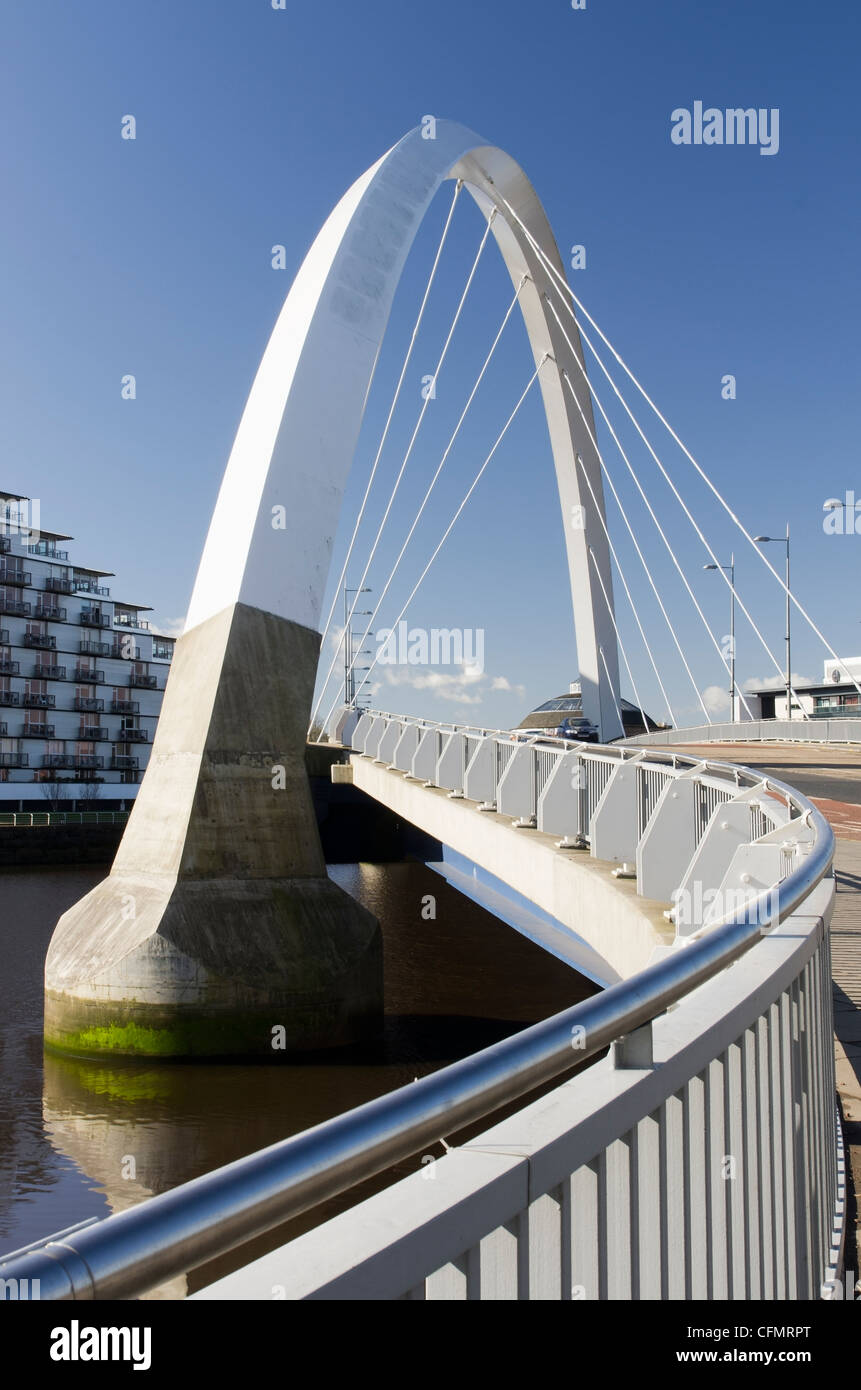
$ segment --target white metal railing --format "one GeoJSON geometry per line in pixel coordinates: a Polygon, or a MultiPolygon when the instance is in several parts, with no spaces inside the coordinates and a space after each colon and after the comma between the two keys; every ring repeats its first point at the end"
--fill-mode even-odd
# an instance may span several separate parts
{"type": "Polygon", "coordinates": [[[410,1176],[196,1294],[194,1298],[555,1298],[812,1298],[834,1277],[840,1258],[844,1208],[843,1161],[835,1105],[828,923],[833,895],[833,834],[821,814],[794,790],[741,768],[644,750],[598,747],[406,720],[373,711],[355,722],[349,745],[405,774],[491,806],[612,861],[635,862],[639,890],[675,903],[676,946],[632,978],[483,1051],[312,1129],[116,1215],[40,1243],[0,1264],[3,1280],[40,1279],[42,1298],[128,1298],[229,1250],[411,1155],[417,1167],[410,1176]],[[438,1160],[424,1150],[555,1079],[554,1089],[438,1160]],[[598,1060],[571,1078],[572,1066],[592,1056],[598,1060]]]}

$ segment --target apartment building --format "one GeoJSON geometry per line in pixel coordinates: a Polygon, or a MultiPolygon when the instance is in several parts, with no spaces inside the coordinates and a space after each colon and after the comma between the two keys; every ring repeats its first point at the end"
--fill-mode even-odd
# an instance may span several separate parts
{"type": "Polygon", "coordinates": [[[143,616],[152,610],[145,605],[114,599],[105,582],[114,574],[77,564],[64,546],[74,538],[39,528],[34,522],[35,509],[27,496],[0,492],[0,810],[126,809],[134,798],[149,757],[175,640],[154,630],[143,616]]]}

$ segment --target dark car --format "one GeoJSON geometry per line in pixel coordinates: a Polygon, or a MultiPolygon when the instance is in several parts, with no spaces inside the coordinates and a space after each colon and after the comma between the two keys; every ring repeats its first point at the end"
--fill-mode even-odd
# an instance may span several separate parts
{"type": "Polygon", "coordinates": [[[595,725],[587,719],[580,717],[565,717],[557,728],[552,731],[557,737],[564,738],[580,742],[599,742],[599,733],[595,725]]]}

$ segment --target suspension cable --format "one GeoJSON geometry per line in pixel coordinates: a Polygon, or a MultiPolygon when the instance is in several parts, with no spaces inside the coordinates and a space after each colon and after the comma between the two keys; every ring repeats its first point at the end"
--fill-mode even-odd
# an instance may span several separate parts
{"type": "Polygon", "coordinates": [[[510,303],[461,414],[410,528],[383,588],[375,604],[375,609],[357,645],[357,652],[361,650],[368,635],[376,614],[384,600],[399,567],[401,561],[463,424],[467,414],[494,355],[505,328],[517,303],[524,284],[530,277],[524,275],[510,303]]]}
{"type": "MultiPolygon", "coordinates": [[[[546,297],[547,303],[583,375],[585,385],[595,402],[616,446],[632,477],[675,567],[679,574],[710,639],[728,674],[732,675],[731,669],[683,570],[621,442],[594,387],[587,379],[580,360],[552,302],[546,297]]],[[[583,422],[595,445],[595,440],[573,388],[565,372],[565,378],[574,397],[583,422]]],[[[712,723],[701,694],[696,690],[708,722],[712,723]]],[[[746,701],[735,686],[751,719],[752,715],[746,701]]],[[[607,474],[603,458],[601,458],[602,467],[607,474]]]]}
{"type": "MultiPolygon", "coordinates": [[[[513,422],[545,363],[549,358],[549,354],[545,354],[539,362],[492,447],[478,471],[410,594],[394,622],[392,630],[397,626],[413,599],[483,475],[513,422]]],[[[356,693],[358,696],[379,659],[379,651],[365,673],[356,693]]],[[[318,742],[337,705],[337,698],[328,712],[318,742]]]]}
{"type": "MultiPolygon", "coordinates": [[[[709,723],[710,717],[700,694],[698,685],[691,671],[680,642],[652,574],[618,494],[617,490],[583,411],[576,393],[567,373],[563,369],[562,376],[577,407],[597,454],[601,467],[628,531],[679,654],[709,723]]],[[[583,474],[586,479],[599,513],[600,509],[582,460],[579,460],[583,474]]],[[[671,710],[671,720],[676,722],[671,710]]]]}
{"type": "MultiPolygon", "coordinates": [[[[463,186],[463,180],[458,179],[455,185],[454,193],[411,336],[392,401],[381,437],[338,581],[335,588],[331,606],[321,636],[321,651],[324,645],[345,577],[371,489],[389,431],[424,315],[425,310],[447,238],[458,199],[463,186]]],[[[344,638],[335,648],[336,658],[344,638]]]]}
{"type": "MultiPolygon", "coordinates": [[[[373,543],[348,616],[344,628],[349,631],[354,612],[406,468],[426,413],[431,396],[431,389],[427,388],[418,418],[373,543]]],[[[487,219],[485,229],[434,372],[432,376],[433,388],[441,370],[480,262],[496,213],[495,207],[487,219]]],[[[324,696],[338,656],[339,646],[335,651],[309,722],[309,732],[324,696]]]]}
{"type": "MultiPolygon", "coordinates": [[[[553,280],[566,308],[577,323],[572,306],[568,301],[568,295],[596,331],[640,393],[758,556],[835,661],[842,665],[841,659],[813,620],[765,555],[757,546],[753,538],[701,466],[691,453],[583,304],[554,266],[509,201],[500,194],[502,200],[527,237],[532,247],[553,280]]],[[[741,600],[723,569],[719,568],[719,572],[743,608],[741,600]]],[[[847,674],[860,695],[861,684],[847,669],[847,674]]],[[[746,613],[751,625],[764,642],[750,616],[746,613]]],[[[797,693],[790,684],[790,692],[798,698],[797,693]]],[[[585,338],[583,328],[578,324],[578,329],[585,338]]],[[[780,674],[784,674],[777,663],[780,674]]]]}

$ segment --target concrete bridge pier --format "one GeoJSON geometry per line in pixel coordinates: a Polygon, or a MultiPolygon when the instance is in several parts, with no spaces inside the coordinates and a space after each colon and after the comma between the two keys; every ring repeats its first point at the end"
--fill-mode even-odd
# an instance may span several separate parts
{"type": "Polygon", "coordinates": [[[288,619],[237,602],[192,628],[179,640],[148,770],[109,877],[59,919],[46,961],[45,1038],[47,1045],[78,1054],[127,1054],[184,1057],[270,1056],[354,1043],[375,1030],[382,1014],[382,949],[377,920],[327,878],[304,761],[306,730],[318,657],[320,634],[288,619]]]}

